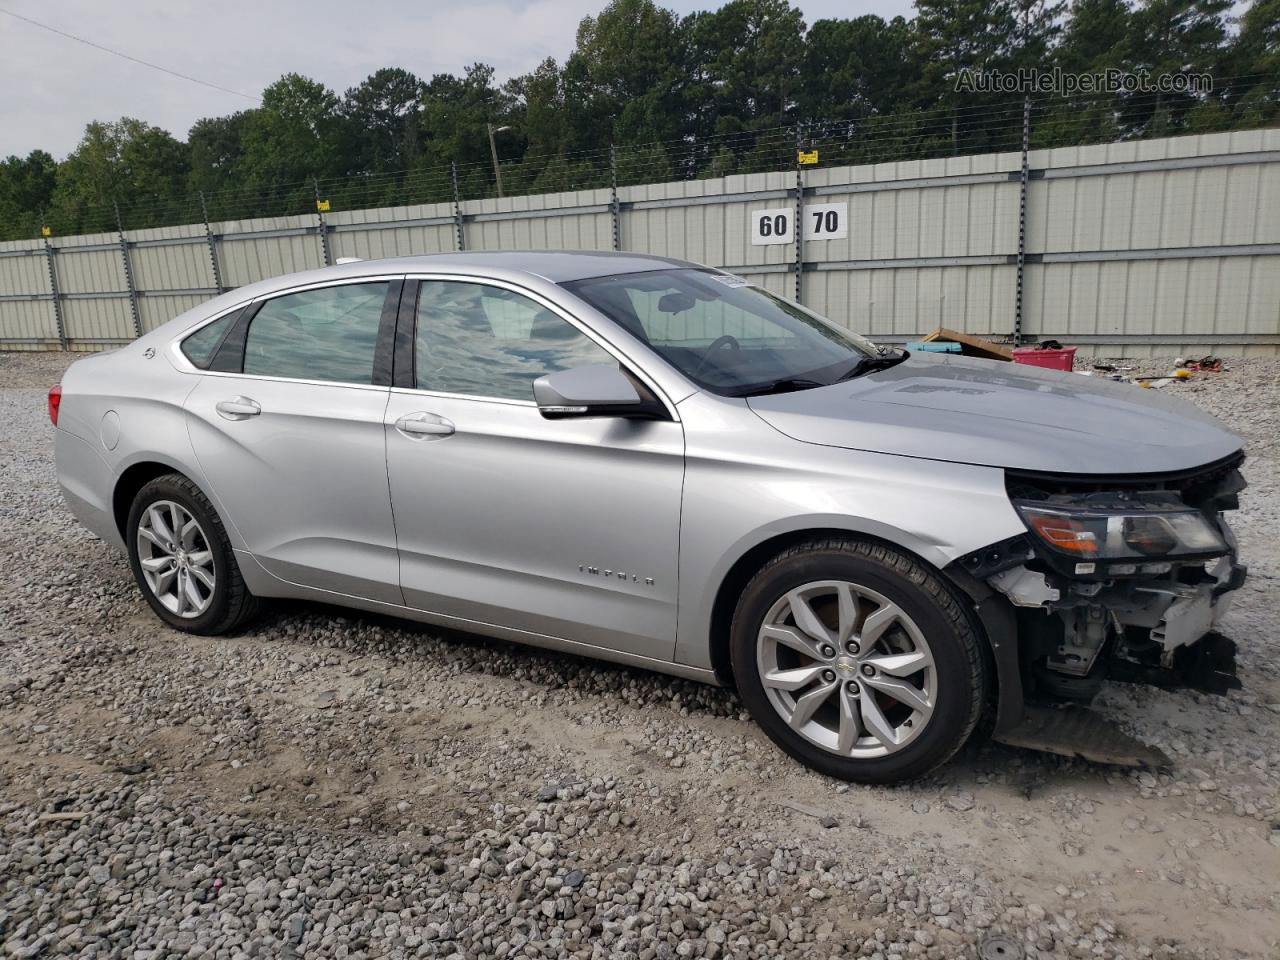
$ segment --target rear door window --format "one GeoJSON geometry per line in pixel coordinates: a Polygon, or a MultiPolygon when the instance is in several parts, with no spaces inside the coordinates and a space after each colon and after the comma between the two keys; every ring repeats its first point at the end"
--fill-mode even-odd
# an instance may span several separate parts
{"type": "Polygon", "coordinates": [[[387,281],[337,285],[298,292],[266,300],[250,322],[245,341],[243,373],[250,375],[363,384],[373,383],[375,354],[384,301],[390,285],[387,281]]]}

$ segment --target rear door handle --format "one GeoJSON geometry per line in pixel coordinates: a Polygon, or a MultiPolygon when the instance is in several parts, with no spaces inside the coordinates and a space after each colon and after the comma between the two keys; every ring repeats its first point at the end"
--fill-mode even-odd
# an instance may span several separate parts
{"type": "Polygon", "coordinates": [[[224,400],[216,403],[215,408],[218,414],[225,419],[236,421],[258,416],[261,412],[261,405],[252,399],[243,396],[239,396],[231,400],[224,400]]]}
{"type": "Polygon", "coordinates": [[[456,431],[453,423],[444,417],[428,412],[416,412],[405,415],[395,422],[395,426],[401,433],[414,439],[437,439],[451,435],[456,431]]]}

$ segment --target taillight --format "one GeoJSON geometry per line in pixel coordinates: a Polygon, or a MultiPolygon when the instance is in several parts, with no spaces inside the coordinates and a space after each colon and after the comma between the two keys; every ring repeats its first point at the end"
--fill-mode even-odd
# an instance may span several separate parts
{"type": "Polygon", "coordinates": [[[57,425],[62,394],[62,390],[60,384],[56,384],[49,390],[48,397],[48,411],[50,419],[53,425],[57,425]]]}

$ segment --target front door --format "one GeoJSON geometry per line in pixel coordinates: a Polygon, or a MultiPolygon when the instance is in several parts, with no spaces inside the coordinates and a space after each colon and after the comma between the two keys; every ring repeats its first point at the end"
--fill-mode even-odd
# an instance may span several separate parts
{"type": "Polygon", "coordinates": [[[389,395],[388,385],[375,384],[375,357],[381,324],[394,320],[400,280],[329,285],[272,298],[247,315],[247,325],[232,332],[240,341],[221,347],[233,356],[232,368],[208,372],[186,401],[190,433],[198,460],[226,517],[248,549],[270,573],[289,582],[349,595],[400,604],[398,560],[386,472],[384,418],[389,395]]]}
{"type": "Polygon", "coordinates": [[[393,388],[386,414],[388,468],[401,561],[401,587],[409,607],[669,661],[673,653],[676,618],[679,513],[683,473],[683,432],[679,422],[617,419],[545,420],[532,400],[532,381],[545,373],[617,359],[542,301],[503,285],[423,278],[418,291],[412,388],[393,388]]]}

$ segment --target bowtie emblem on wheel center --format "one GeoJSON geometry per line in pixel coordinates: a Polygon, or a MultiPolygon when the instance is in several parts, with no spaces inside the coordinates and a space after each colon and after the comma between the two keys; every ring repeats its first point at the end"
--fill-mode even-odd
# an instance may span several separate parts
{"type": "Polygon", "coordinates": [[[857,673],[857,666],[856,661],[852,658],[842,656],[835,661],[834,668],[841,677],[845,679],[852,679],[856,677],[857,673]]]}

